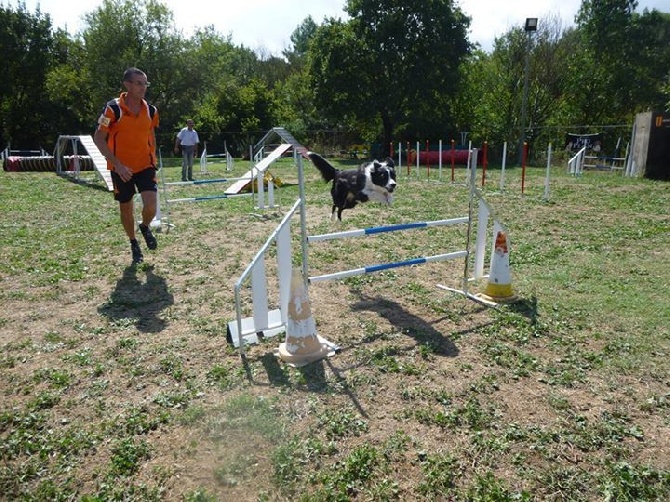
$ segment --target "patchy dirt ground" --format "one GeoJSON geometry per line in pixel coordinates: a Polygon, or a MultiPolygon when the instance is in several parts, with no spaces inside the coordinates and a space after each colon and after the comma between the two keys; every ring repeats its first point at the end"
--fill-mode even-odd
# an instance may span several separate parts
{"type": "MultiPolygon", "coordinates": [[[[584,275],[593,262],[579,254],[590,252],[553,227],[565,217],[555,208],[523,199],[502,200],[500,213],[509,223],[519,257],[512,277],[521,302],[494,310],[435,286],[462,287],[463,264],[460,260],[399,269],[310,286],[310,303],[319,334],[342,348],[335,356],[300,369],[292,368],[274,355],[283,335],[249,346],[245,362],[227,340],[227,324],[235,319],[234,283],[298,194],[289,169],[281,173],[289,184],[276,192],[280,207],[259,211],[246,199],[173,206],[163,217],[174,225],[159,234],[159,250],[145,253],[147,263],[133,268],[109,194],[58,180],[58,188],[73,207],[61,212],[59,197],[41,201],[37,218],[27,218],[20,207],[3,229],[16,240],[15,226],[24,228],[24,242],[4,245],[8,257],[2,272],[0,393],[3,397],[1,427],[4,493],[46,500],[58,493],[141,500],[197,500],[197,494],[216,500],[339,500],[355,500],[475,500],[474,493],[528,494],[534,500],[600,500],[609,479],[621,500],[645,500],[637,481],[657,488],[652,494],[669,493],[670,443],[668,356],[668,327],[658,327],[653,350],[624,331],[651,332],[648,322],[614,315],[617,303],[606,314],[580,308],[581,283],[603,283],[596,273],[575,281],[571,258],[584,275]],[[629,465],[633,488],[616,490],[625,473],[622,464],[629,465]],[[555,263],[553,241],[570,252],[555,263]],[[658,475],[641,475],[645,465],[658,475]],[[637,499],[620,494],[641,493],[637,499]],[[352,485],[342,493],[340,483],[352,485]]],[[[462,216],[468,205],[464,187],[436,183],[442,194],[415,182],[400,183],[399,202],[392,210],[372,203],[346,212],[339,227],[329,222],[329,190],[312,173],[306,224],[310,234],[370,226],[462,216]]],[[[310,275],[434,254],[464,246],[465,230],[427,230],[401,236],[397,233],[310,246],[310,275]]],[[[661,291],[668,274],[644,276],[652,267],[625,263],[661,291]]],[[[272,251],[267,261],[271,307],[278,302],[272,251]]],[[[250,315],[250,297],[243,297],[243,316],[250,315]]],[[[294,249],[299,247],[299,226],[293,225],[294,249]]],[[[596,222],[582,217],[581,227],[596,222]]]]}

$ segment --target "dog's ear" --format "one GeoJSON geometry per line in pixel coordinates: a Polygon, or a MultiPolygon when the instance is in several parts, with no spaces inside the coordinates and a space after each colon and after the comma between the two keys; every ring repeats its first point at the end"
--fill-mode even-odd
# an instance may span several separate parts
{"type": "Polygon", "coordinates": [[[389,167],[394,168],[395,166],[394,162],[392,158],[388,157],[386,160],[386,165],[389,167]]]}
{"type": "Polygon", "coordinates": [[[376,158],[373,162],[373,167],[375,171],[378,171],[382,166],[382,165],[376,158]]]}

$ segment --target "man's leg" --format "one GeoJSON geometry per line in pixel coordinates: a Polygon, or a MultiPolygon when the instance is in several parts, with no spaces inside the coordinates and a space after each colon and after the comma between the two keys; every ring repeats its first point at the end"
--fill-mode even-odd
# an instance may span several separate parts
{"type": "Polygon", "coordinates": [[[188,156],[186,147],[182,147],[182,181],[187,181],[187,174],[188,156]]]}
{"type": "Polygon", "coordinates": [[[128,238],[132,241],[135,237],[134,205],[132,199],[127,202],[119,202],[121,223],[128,238]]]}
{"type": "Polygon", "coordinates": [[[143,256],[135,235],[134,206],[133,199],[127,202],[120,202],[119,205],[121,222],[125,232],[131,243],[131,250],[133,263],[137,264],[143,262],[143,256]]]}
{"type": "Polygon", "coordinates": [[[194,158],[194,147],[188,147],[186,151],[187,159],[187,168],[188,180],[192,181],[193,179],[192,171],[194,158]]]}
{"type": "Polygon", "coordinates": [[[152,250],[157,249],[157,241],[150,229],[150,225],[157,213],[157,192],[149,190],[146,190],[140,193],[143,205],[142,212],[142,222],[139,226],[145,240],[148,248],[152,250]]]}
{"type": "Polygon", "coordinates": [[[142,211],[142,224],[148,227],[155,217],[157,210],[157,192],[151,191],[142,191],[141,194],[142,202],[143,206],[142,211]]]}

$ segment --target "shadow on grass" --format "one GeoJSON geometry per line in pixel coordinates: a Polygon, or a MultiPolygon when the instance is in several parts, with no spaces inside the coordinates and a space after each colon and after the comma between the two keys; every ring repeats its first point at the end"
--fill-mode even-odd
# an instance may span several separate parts
{"type": "MultiPolygon", "coordinates": [[[[333,392],[346,395],[362,416],[367,418],[367,414],[361,405],[358,398],[343,374],[347,369],[340,368],[329,358],[325,358],[295,369],[300,373],[299,383],[292,381],[288,368],[278,360],[277,354],[267,353],[257,359],[263,366],[268,378],[269,385],[279,387],[304,390],[318,393],[333,392]]],[[[358,301],[349,306],[352,311],[372,311],[385,318],[394,326],[415,339],[419,343],[429,345],[433,354],[456,358],[459,352],[455,344],[441,332],[435,329],[432,322],[428,321],[409,312],[398,303],[379,297],[369,297],[356,293],[360,296],[358,301]]],[[[253,382],[253,374],[249,362],[245,360],[245,369],[248,379],[253,382]]],[[[371,342],[373,338],[366,338],[367,342],[371,342]]]]}
{"type": "Polygon", "coordinates": [[[530,299],[520,299],[516,301],[509,304],[508,307],[511,311],[519,314],[529,319],[532,325],[537,324],[538,310],[538,306],[537,297],[533,295],[530,299]]]}
{"type": "Polygon", "coordinates": [[[288,367],[280,363],[276,354],[268,353],[259,358],[268,376],[270,385],[287,388],[295,388],[317,393],[334,392],[348,396],[352,403],[363,417],[368,418],[367,414],[360,404],[359,400],[340,370],[334,366],[328,357],[295,369],[301,374],[301,384],[293,384],[287,373],[288,367]],[[326,370],[326,365],[332,374],[330,380],[326,370]]]}
{"type": "Polygon", "coordinates": [[[459,351],[455,344],[442,333],[434,328],[430,322],[409,312],[396,302],[391,301],[380,297],[373,298],[364,296],[359,294],[361,299],[350,306],[352,311],[370,311],[375,312],[389,321],[389,323],[411,336],[418,342],[422,344],[426,344],[431,346],[434,354],[450,357],[454,357],[458,355],[459,351]]]}
{"type": "Polygon", "coordinates": [[[124,319],[132,321],[140,332],[157,333],[166,328],[166,322],[159,316],[160,312],[174,303],[173,295],[168,291],[167,284],[164,278],[153,273],[153,267],[145,265],[139,267],[129,266],[124,270],[123,275],[118,281],[108,300],[98,308],[99,313],[114,321],[118,321],[124,319]],[[138,272],[146,274],[146,281],[141,281],[138,277],[138,272]]]}
{"type": "MultiPolygon", "coordinates": [[[[97,190],[104,192],[109,193],[109,189],[99,177],[94,178],[96,179],[75,178],[74,176],[62,173],[57,173],[61,178],[65,179],[74,184],[81,186],[85,186],[97,190]]],[[[84,172],[92,174],[96,171],[91,170],[84,172]]]]}

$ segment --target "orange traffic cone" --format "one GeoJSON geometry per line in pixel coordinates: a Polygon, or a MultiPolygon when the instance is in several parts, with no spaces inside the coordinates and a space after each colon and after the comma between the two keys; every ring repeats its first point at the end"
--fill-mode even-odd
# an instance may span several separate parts
{"type": "Polygon", "coordinates": [[[287,315],[286,337],[285,342],[280,344],[278,354],[281,359],[293,366],[300,367],[334,354],[336,347],[317,335],[315,322],[312,316],[307,290],[300,270],[294,268],[292,272],[290,294],[287,315]]]}
{"type": "Polygon", "coordinates": [[[513,293],[511,285],[511,277],[509,261],[509,243],[506,233],[498,229],[495,239],[495,245],[491,263],[491,268],[488,283],[484,292],[476,296],[493,303],[509,303],[517,300],[518,296],[513,293]]]}

